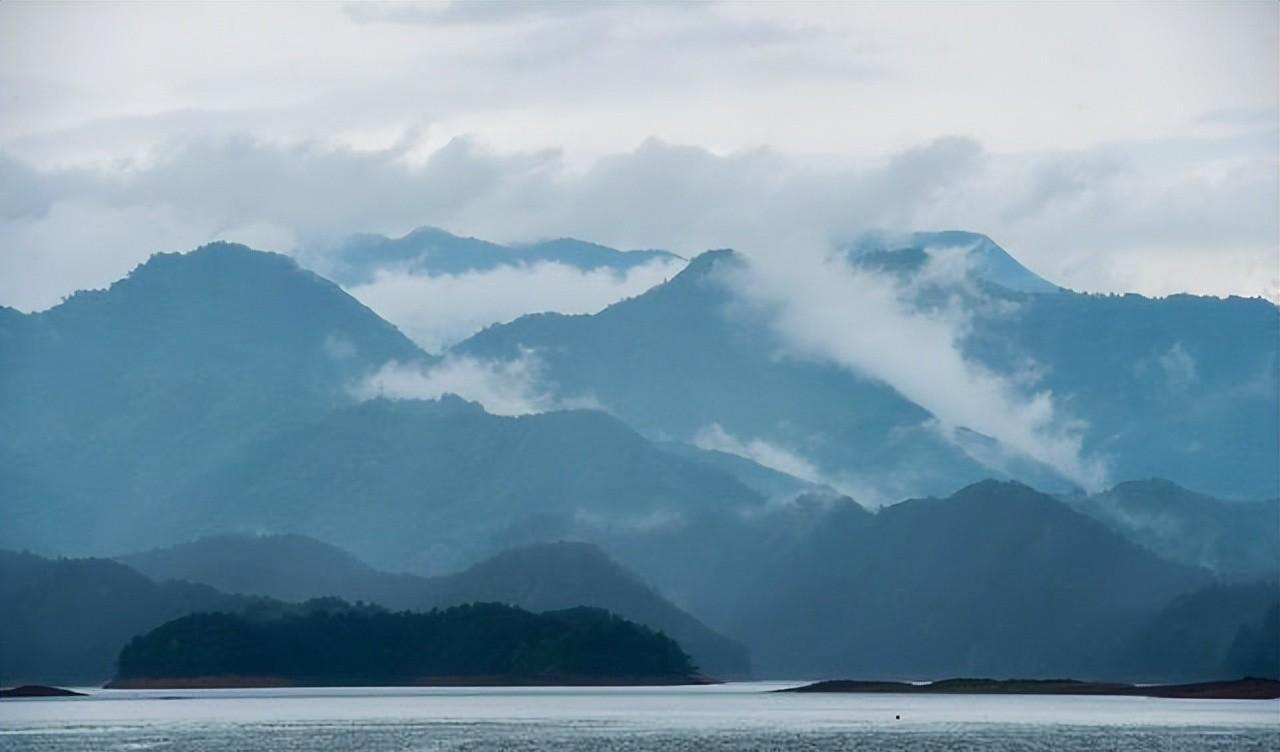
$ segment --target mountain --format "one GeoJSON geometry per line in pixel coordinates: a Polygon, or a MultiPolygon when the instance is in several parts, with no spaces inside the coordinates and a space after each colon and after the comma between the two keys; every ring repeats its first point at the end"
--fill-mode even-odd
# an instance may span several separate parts
{"type": "MultiPolygon", "coordinates": [[[[511,359],[535,352],[546,381],[561,396],[590,395],[646,435],[690,443],[714,425],[745,446],[758,442],[804,459],[827,481],[871,504],[943,492],[991,476],[1020,480],[1047,490],[1066,490],[1075,485],[1035,462],[1006,460],[1018,454],[961,425],[951,441],[939,435],[933,415],[886,384],[825,362],[794,357],[768,324],[768,316],[737,298],[732,285],[748,261],[728,250],[699,255],[671,281],[593,315],[532,315],[489,328],[454,347],[454,352],[482,358],[511,359]]],[[[1049,291],[1010,267],[1003,250],[978,236],[944,233],[925,237],[930,247],[973,241],[990,262],[992,283],[969,288],[930,288],[904,300],[925,316],[950,311],[967,322],[959,345],[969,362],[1031,393],[1052,393],[1056,414],[1080,430],[1081,455],[1102,462],[1111,478],[1161,477],[1226,498],[1269,498],[1280,494],[1280,422],[1280,309],[1265,300],[1178,295],[1159,299],[1049,291]]],[[[907,248],[901,257],[927,258],[927,250],[907,248]]],[[[894,256],[893,251],[866,251],[860,258],[894,256]]],[[[920,367],[927,370],[930,353],[920,352],[920,367]]]]}
{"type": "Polygon", "coordinates": [[[1273,580],[1247,583],[1216,583],[1177,598],[1148,619],[1120,654],[1117,663],[1135,677],[1186,680],[1247,676],[1280,678],[1280,586],[1280,582],[1273,580]]]}
{"type": "Polygon", "coordinates": [[[714,632],[689,614],[669,602],[636,575],[616,563],[596,546],[583,543],[564,542],[523,547],[505,551],[458,574],[433,579],[429,583],[427,601],[435,607],[475,601],[508,603],[533,611],[554,611],[584,605],[606,609],[635,622],[659,629],[677,640],[703,672],[720,678],[743,677],[751,673],[748,651],[741,645],[714,632]]]}
{"type": "Polygon", "coordinates": [[[662,631],[678,640],[704,672],[721,678],[748,675],[751,663],[744,647],[714,632],[692,616],[669,602],[632,572],[622,567],[597,547],[584,543],[551,543],[511,549],[454,574],[431,578],[377,571],[337,547],[298,535],[241,536],[221,535],[124,557],[120,560],[155,580],[182,580],[205,584],[226,592],[300,601],[327,596],[373,603],[394,609],[426,610],[474,602],[501,602],[537,612],[587,606],[606,609],[630,620],[662,631]]]}
{"type": "Polygon", "coordinates": [[[662,451],[618,420],[600,412],[579,410],[510,417],[490,415],[478,405],[453,397],[436,401],[376,399],[333,412],[321,420],[266,438],[213,472],[197,478],[151,519],[147,535],[133,535],[132,548],[151,539],[172,540],[225,531],[291,531],[329,541],[380,567],[432,573],[458,569],[506,546],[493,542],[502,530],[548,516],[568,515],[595,529],[646,528],[674,523],[700,509],[732,510],[760,505],[762,498],[727,474],[662,451]]]}
{"type": "Polygon", "coordinates": [[[227,595],[205,585],[172,582],[158,583],[119,563],[102,559],[46,559],[31,554],[0,551],[0,600],[4,605],[4,628],[0,630],[0,683],[10,685],[27,681],[53,683],[99,682],[113,675],[115,658],[126,641],[171,619],[196,611],[241,610],[255,605],[254,599],[227,595]]]}
{"type": "Polygon", "coordinates": [[[760,440],[790,452],[798,452],[835,479],[852,479],[883,497],[859,499],[870,502],[904,499],[921,489],[939,494],[993,474],[931,428],[931,415],[887,385],[828,364],[777,356],[781,344],[768,328],[753,318],[732,315],[733,296],[723,277],[743,262],[732,251],[712,251],[699,256],[677,277],[637,297],[616,304],[594,315],[537,314],[489,328],[457,346],[454,352],[480,358],[510,360],[530,350],[537,354],[546,382],[566,397],[590,394],[610,411],[646,435],[690,442],[713,426],[744,443],[760,440]]]}
{"type": "Polygon", "coordinates": [[[848,515],[817,526],[753,584],[754,597],[742,603],[735,634],[749,645],[764,676],[786,671],[805,676],[855,675],[869,678],[951,676],[1087,677],[1118,678],[1111,660],[1142,622],[1172,599],[1206,581],[1206,572],[1163,561],[1053,498],[1019,484],[988,481],[965,488],[947,498],[914,499],[887,507],[874,514],[848,515]]]}
{"type": "Polygon", "coordinates": [[[297,609],[265,595],[289,593],[311,611],[333,601],[333,594],[345,592],[355,600],[379,603],[391,608],[425,611],[484,600],[506,603],[533,611],[561,611],[582,606],[607,609],[690,644],[689,652],[704,673],[743,677],[750,669],[745,650],[677,608],[597,549],[581,544],[561,544],[510,551],[456,575],[433,579],[374,571],[338,549],[296,536],[233,537],[225,536],[129,557],[146,568],[155,580],[122,563],[101,559],[47,559],[32,554],[0,551],[0,599],[5,605],[5,629],[0,631],[0,684],[27,681],[96,683],[112,675],[116,655],[128,640],[175,618],[199,612],[223,612],[276,617],[297,609]],[[200,582],[156,579],[184,575],[230,586],[225,590],[200,582]]]}
{"type": "Polygon", "coordinates": [[[390,608],[404,609],[418,604],[427,581],[422,577],[378,571],[342,549],[305,536],[292,534],[243,535],[221,534],[116,558],[120,562],[157,581],[185,581],[209,586],[228,593],[259,596],[293,602],[325,597],[378,603],[390,608]]]}
{"type": "Polygon", "coordinates": [[[43,550],[84,553],[109,551],[113,537],[126,534],[148,516],[151,504],[261,437],[320,416],[352,399],[346,391],[356,379],[389,360],[411,361],[427,358],[406,337],[331,283],[298,267],[291,259],[219,242],[185,254],[158,254],[106,290],[78,293],[49,311],[0,318],[0,476],[23,475],[20,489],[0,495],[0,507],[40,508],[41,514],[22,513],[23,530],[6,541],[43,550]]]}
{"type": "Polygon", "coordinates": [[[715,468],[731,475],[742,483],[767,499],[776,500],[793,499],[802,494],[839,495],[829,486],[801,479],[794,476],[759,464],[742,456],[723,451],[703,448],[677,441],[661,441],[656,444],[663,450],[715,468]]]}
{"type": "Polygon", "coordinates": [[[422,227],[398,239],[374,234],[353,235],[332,247],[309,249],[302,254],[308,264],[339,284],[353,286],[371,282],[380,270],[408,271],[417,274],[434,276],[488,271],[498,267],[556,263],[587,271],[603,269],[621,271],[653,262],[682,262],[681,257],[665,251],[655,250],[622,251],[568,237],[522,245],[503,245],[468,237],[460,237],[434,227],[422,227]]]}
{"type": "Polygon", "coordinates": [[[975,317],[964,345],[967,355],[997,373],[1034,374],[1036,389],[1050,391],[1063,412],[1087,422],[1081,450],[1108,462],[1111,477],[1123,480],[1157,477],[1222,498],[1253,499],[1280,497],[1280,408],[1280,308],[1264,299],[1221,298],[1181,295],[1153,299],[1135,295],[1089,295],[1065,292],[1055,295],[1005,296],[1014,314],[990,308],[975,317]]]}
{"type": "Polygon", "coordinates": [[[985,235],[961,231],[918,232],[899,237],[881,233],[869,233],[857,240],[849,250],[849,256],[855,263],[908,278],[921,270],[929,260],[943,254],[956,254],[962,257],[969,278],[1014,292],[1039,294],[1060,292],[1060,288],[1030,271],[1005,250],[985,235]]]}
{"type": "MultiPolygon", "coordinates": [[[[749,647],[757,676],[810,676],[919,677],[961,675],[1120,678],[1143,678],[1119,662],[1139,630],[1174,598],[1206,584],[1212,576],[1205,570],[1165,560],[1054,497],[1019,484],[983,481],[945,498],[918,498],[870,511],[850,500],[825,494],[802,495],[732,515],[711,510],[686,516],[683,524],[651,530],[573,529],[571,520],[521,524],[507,543],[567,536],[592,540],[709,625],[749,647]]],[[[1184,668],[1174,661],[1164,667],[1170,678],[1184,668]]]]}
{"type": "Polygon", "coordinates": [[[1164,479],[1124,482],[1103,493],[1062,497],[1065,501],[1163,557],[1207,568],[1222,575],[1240,578],[1261,577],[1280,577],[1280,498],[1255,501],[1223,500],[1192,492],[1164,479]]]}
{"type": "Polygon", "coordinates": [[[530,518],[565,513],[600,526],[651,526],[708,505],[727,508],[761,503],[760,496],[721,470],[663,451],[612,417],[588,410],[502,419],[459,400],[359,402],[351,390],[374,370],[391,361],[430,364],[433,359],[333,284],[301,268],[289,258],[220,242],[185,254],[159,254],[107,290],[82,293],[43,313],[0,315],[0,516],[0,543],[47,553],[119,554],[220,532],[299,532],[334,541],[381,566],[439,572],[456,570],[500,549],[488,537],[530,518]]]}

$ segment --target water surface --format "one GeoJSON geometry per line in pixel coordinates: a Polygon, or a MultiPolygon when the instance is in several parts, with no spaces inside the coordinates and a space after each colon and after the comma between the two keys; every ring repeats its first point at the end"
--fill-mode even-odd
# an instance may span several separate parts
{"type": "Polygon", "coordinates": [[[858,694],[773,694],[766,691],[795,684],[739,683],[706,687],[578,688],[363,688],[128,691],[89,689],[90,697],[0,701],[0,749],[56,751],[368,750],[372,752],[422,750],[829,750],[1272,750],[1280,748],[1280,701],[1191,700],[1124,697],[1085,697],[858,694]]]}

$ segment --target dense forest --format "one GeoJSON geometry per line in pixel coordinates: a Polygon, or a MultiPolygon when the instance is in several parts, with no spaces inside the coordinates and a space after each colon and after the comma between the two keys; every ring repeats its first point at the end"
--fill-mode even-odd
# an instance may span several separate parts
{"type": "Polygon", "coordinates": [[[334,598],[310,601],[289,613],[258,617],[225,613],[199,613],[176,619],[130,641],[121,653],[115,686],[155,685],[156,680],[178,680],[214,677],[268,677],[283,684],[340,685],[401,685],[442,681],[501,681],[505,683],[573,683],[694,682],[696,668],[686,653],[669,637],[599,609],[582,607],[539,614],[500,604],[471,604],[423,613],[393,612],[363,604],[351,606],[334,598]]]}

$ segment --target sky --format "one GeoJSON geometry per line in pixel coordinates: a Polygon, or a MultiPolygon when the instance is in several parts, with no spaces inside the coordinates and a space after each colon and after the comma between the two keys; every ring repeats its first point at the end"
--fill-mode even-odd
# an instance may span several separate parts
{"type": "Polygon", "coordinates": [[[1036,273],[1078,290],[1280,296],[1280,5],[1272,2],[1158,3],[892,3],[542,2],[521,3],[0,3],[0,303],[24,310],[45,309],[76,289],[105,286],[156,251],[185,250],[218,238],[289,253],[362,231],[399,235],[424,224],[507,243],[570,235],[625,248],[666,248],[685,255],[716,247],[748,248],[785,257],[796,234],[833,243],[864,230],[964,229],[988,234],[1036,273]]]}
{"type": "MultiPolygon", "coordinates": [[[[960,305],[928,312],[911,305],[912,291],[832,257],[831,250],[867,231],[966,230],[988,235],[1039,276],[1080,291],[1263,296],[1280,302],[1280,4],[1273,2],[1089,3],[530,1],[525,2],[327,3],[0,3],[0,304],[26,311],[46,310],[77,290],[105,287],[156,252],[186,250],[225,239],[315,262],[353,232],[401,236],[424,225],[507,244],[570,236],[626,249],[662,248],[688,258],[707,249],[735,247],[751,262],[726,280],[738,303],[764,315],[785,356],[821,361],[888,384],[929,412],[931,429],[956,442],[959,429],[972,429],[1090,489],[1107,481],[1107,458],[1082,454],[1083,419],[1037,382],[1038,365],[995,374],[963,355],[972,313],[960,305]]],[[[364,394],[431,398],[453,391],[506,415],[598,404],[591,395],[561,395],[543,380],[537,352],[510,362],[480,362],[447,353],[447,347],[489,324],[540,310],[590,314],[672,276],[682,264],[668,259],[620,273],[549,264],[441,276],[389,267],[348,291],[441,359],[428,365],[388,364],[359,386],[364,394]]],[[[837,488],[866,488],[763,436],[734,436],[716,424],[689,438],[837,488]]],[[[960,285],[966,270],[940,264],[936,273],[960,285]]]]}

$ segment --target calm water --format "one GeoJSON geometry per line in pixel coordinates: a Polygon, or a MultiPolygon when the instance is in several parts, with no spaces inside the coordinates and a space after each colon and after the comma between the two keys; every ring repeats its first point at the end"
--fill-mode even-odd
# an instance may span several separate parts
{"type": "Polygon", "coordinates": [[[1280,750],[1280,701],[1211,701],[1134,698],[767,694],[784,684],[746,683],[710,687],[666,688],[287,689],[277,690],[96,691],[87,698],[0,701],[0,750],[184,750],[370,750],[738,750],[1254,750],[1280,750]]]}

